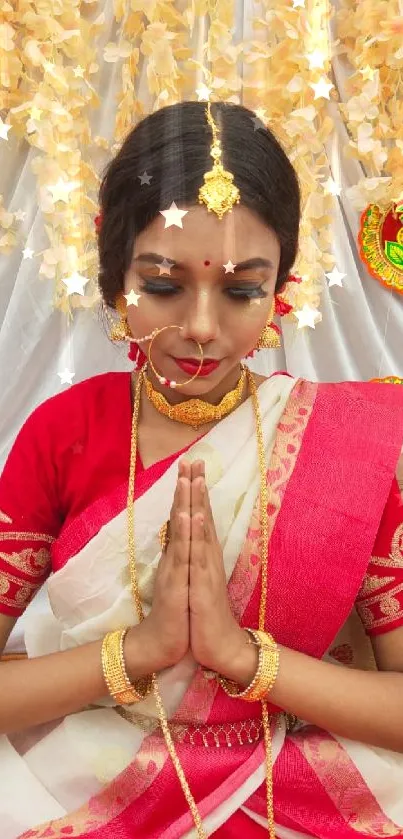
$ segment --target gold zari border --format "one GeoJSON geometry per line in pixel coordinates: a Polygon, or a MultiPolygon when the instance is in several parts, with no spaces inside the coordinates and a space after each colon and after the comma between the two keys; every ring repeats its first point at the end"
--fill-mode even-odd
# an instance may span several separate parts
{"type": "Polygon", "coordinates": [[[0,541],[37,541],[53,543],[56,539],[48,534],[44,534],[32,532],[19,532],[5,531],[0,533],[0,541]]]}

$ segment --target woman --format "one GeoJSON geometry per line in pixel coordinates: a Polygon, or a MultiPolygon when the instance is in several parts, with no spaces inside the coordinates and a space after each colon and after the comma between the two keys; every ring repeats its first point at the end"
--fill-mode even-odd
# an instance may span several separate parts
{"type": "Polygon", "coordinates": [[[297,252],[300,198],[295,171],[270,131],[254,129],[253,114],[240,106],[213,105],[213,118],[200,103],[181,103],[150,115],[134,129],[102,179],[99,227],[100,287],[106,305],[118,310],[111,337],[131,340],[140,372],[96,376],[45,402],[31,415],[18,436],[1,477],[0,649],[37,588],[46,580],[53,613],[28,622],[24,638],[29,660],[3,660],[0,673],[1,839],[53,837],[165,839],[183,836],[321,838],[403,836],[403,504],[398,470],[403,438],[403,399],[400,387],[354,383],[319,385],[278,373],[268,379],[243,372],[241,362],[255,347],[276,345],[273,300],[284,287],[297,252]],[[271,658],[270,691],[255,702],[240,697],[256,680],[265,650],[271,658]],[[113,680],[126,667],[127,703],[113,699],[113,680]],[[105,637],[122,643],[113,674],[105,637]],[[274,826],[272,822],[270,762],[273,766],[274,826]],[[266,646],[254,630],[265,629],[266,646]]]}

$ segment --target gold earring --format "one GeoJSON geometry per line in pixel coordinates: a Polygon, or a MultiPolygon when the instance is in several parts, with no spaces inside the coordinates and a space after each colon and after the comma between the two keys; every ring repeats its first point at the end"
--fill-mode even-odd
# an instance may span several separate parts
{"type": "Polygon", "coordinates": [[[117,298],[116,305],[116,310],[119,316],[119,320],[117,321],[110,320],[111,324],[110,337],[112,341],[122,341],[131,339],[131,333],[127,318],[127,308],[124,301],[123,295],[121,295],[117,298]]]}
{"type": "Polygon", "coordinates": [[[281,347],[281,340],[273,321],[275,310],[275,301],[273,300],[272,306],[265,326],[258,340],[256,347],[258,350],[265,349],[277,349],[281,347]]]}

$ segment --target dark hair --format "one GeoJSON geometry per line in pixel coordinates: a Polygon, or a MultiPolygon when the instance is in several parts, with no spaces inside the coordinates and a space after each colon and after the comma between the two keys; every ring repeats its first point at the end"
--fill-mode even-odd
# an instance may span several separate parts
{"type": "MultiPolygon", "coordinates": [[[[190,206],[198,203],[198,192],[205,172],[211,168],[210,150],[212,134],[206,119],[206,103],[186,101],[157,110],[145,118],[128,134],[116,156],[109,163],[103,176],[99,192],[102,221],[98,237],[100,264],[99,285],[105,302],[113,307],[119,292],[123,290],[124,276],[131,263],[135,238],[158,216],[159,211],[175,201],[178,206],[190,206]],[[145,171],[152,176],[149,186],[140,184],[139,176],[145,171]]],[[[241,192],[241,204],[254,211],[277,235],[281,248],[281,255],[276,290],[282,288],[296,258],[300,217],[300,190],[296,173],[283,148],[270,130],[256,123],[256,115],[245,107],[228,103],[212,103],[212,116],[220,127],[224,167],[234,174],[234,182],[241,192]]]]}

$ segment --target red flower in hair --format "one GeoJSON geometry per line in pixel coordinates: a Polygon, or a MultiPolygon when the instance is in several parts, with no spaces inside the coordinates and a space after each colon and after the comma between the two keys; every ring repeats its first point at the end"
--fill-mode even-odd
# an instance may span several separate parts
{"type": "Polygon", "coordinates": [[[293,309],[292,305],[288,303],[282,298],[278,295],[275,295],[275,313],[282,317],[290,313],[293,309]]]}
{"type": "Polygon", "coordinates": [[[103,214],[101,213],[96,216],[94,221],[96,229],[99,230],[101,226],[103,217],[103,214]]]}

